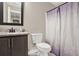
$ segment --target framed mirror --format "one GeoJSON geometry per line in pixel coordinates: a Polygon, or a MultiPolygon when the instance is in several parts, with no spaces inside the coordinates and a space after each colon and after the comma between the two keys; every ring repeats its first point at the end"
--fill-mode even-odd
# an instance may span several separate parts
{"type": "MultiPolygon", "coordinates": [[[[3,25],[23,25],[23,6],[24,8],[23,2],[4,2],[2,3],[3,9],[3,15],[2,13],[3,17],[0,23],[3,25]]],[[[1,3],[0,5],[1,7],[1,3]]],[[[1,11],[0,10],[0,12],[1,12],[1,11]]]]}

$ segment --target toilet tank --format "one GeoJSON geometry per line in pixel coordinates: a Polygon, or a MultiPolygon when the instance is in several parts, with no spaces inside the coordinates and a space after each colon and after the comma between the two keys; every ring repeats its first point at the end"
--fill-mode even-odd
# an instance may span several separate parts
{"type": "Polygon", "coordinates": [[[43,37],[42,33],[32,33],[31,35],[33,44],[41,43],[43,38],[43,37]]]}

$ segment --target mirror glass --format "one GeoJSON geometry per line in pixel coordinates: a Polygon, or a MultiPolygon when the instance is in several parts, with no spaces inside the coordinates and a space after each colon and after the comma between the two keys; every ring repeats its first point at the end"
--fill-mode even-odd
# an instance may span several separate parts
{"type": "Polygon", "coordinates": [[[21,24],[21,2],[4,2],[3,7],[3,16],[4,14],[3,19],[3,23],[16,23],[21,24]]]}

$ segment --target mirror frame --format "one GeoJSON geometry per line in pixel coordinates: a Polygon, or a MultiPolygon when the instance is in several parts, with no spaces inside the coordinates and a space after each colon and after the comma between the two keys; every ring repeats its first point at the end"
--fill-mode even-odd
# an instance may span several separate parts
{"type": "MultiPolygon", "coordinates": [[[[20,26],[23,26],[24,14],[24,2],[21,2],[21,24],[17,23],[3,23],[3,19],[2,17],[2,21],[1,19],[2,23],[0,21],[0,25],[13,25],[18,26],[16,25],[20,26]]],[[[4,2],[1,2],[0,5],[4,6],[3,5],[4,2]]],[[[3,16],[5,15],[3,14],[2,14],[3,16]]],[[[2,8],[3,8],[4,7],[2,7],[2,8]]],[[[2,12],[3,12],[3,11],[2,10],[2,12]]]]}

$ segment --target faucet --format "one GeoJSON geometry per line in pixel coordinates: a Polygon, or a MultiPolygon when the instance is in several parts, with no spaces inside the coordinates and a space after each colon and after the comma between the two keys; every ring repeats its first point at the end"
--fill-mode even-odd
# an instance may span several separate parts
{"type": "Polygon", "coordinates": [[[10,30],[9,28],[9,32],[15,32],[15,29],[13,29],[13,26],[10,30]]]}

